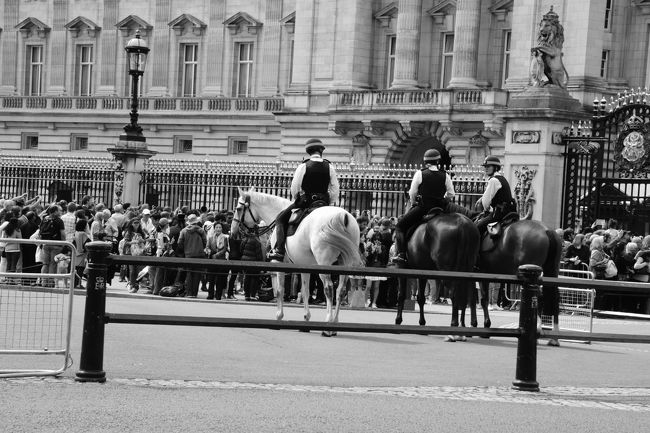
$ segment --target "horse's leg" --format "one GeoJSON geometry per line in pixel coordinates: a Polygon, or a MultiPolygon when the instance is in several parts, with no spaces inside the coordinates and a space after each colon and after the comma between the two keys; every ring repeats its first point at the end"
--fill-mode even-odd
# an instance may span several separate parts
{"type": "MultiPolygon", "coordinates": [[[[333,283],[329,274],[318,274],[323,284],[324,293],[326,298],[326,317],[325,321],[328,323],[332,323],[334,318],[333,313],[333,283]]],[[[328,337],[332,336],[332,331],[323,331],[322,336],[328,337]]]]}
{"type": "Polygon", "coordinates": [[[479,283],[481,291],[481,299],[480,301],[483,312],[484,318],[484,328],[491,328],[491,322],[489,314],[488,306],[489,298],[489,282],[482,281],[479,283]]]}
{"type": "MultiPolygon", "coordinates": [[[[309,273],[301,273],[301,295],[303,300],[304,308],[304,320],[309,322],[311,315],[309,308],[309,303],[310,295],[309,291],[310,275],[309,273]]],[[[308,330],[304,332],[309,332],[308,330]]]]}
{"type": "MultiPolygon", "coordinates": [[[[448,288],[451,300],[452,306],[452,313],[450,326],[454,327],[458,327],[459,323],[458,316],[458,311],[456,293],[457,288],[452,284],[446,281],[444,283],[446,288],[448,288]]],[[[449,334],[444,341],[449,342],[455,342],[456,340],[455,336],[449,334]]]]}
{"type": "Polygon", "coordinates": [[[419,324],[423,327],[426,323],[424,312],[425,296],[426,282],[427,282],[426,278],[418,278],[418,286],[417,299],[419,307],[420,315],[419,324]]]}
{"type": "Polygon", "coordinates": [[[406,278],[399,277],[396,279],[398,288],[397,295],[397,312],[395,320],[395,325],[400,325],[403,321],[402,315],[404,303],[405,295],[406,278]]]}
{"type": "MultiPolygon", "coordinates": [[[[348,279],[348,275],[340,275],[336,293],[336,304],[334,313],[334,317],[332,321],[334,323],[338,323],[338,319],[340,308],[344,294],[346,290],[346,286],[348,279]]],[[[330,336],[336,336],[338,332],[332,331],[330,336]]]]}
{"type": "Polygon", "coordinates": [[[476,328],[478,324],[477,319],[477,312],[476,308],[477,300],[477,291],[476,284],[472,282],[466,282],[464,283],[467,287],[468,294],[471,319],[471,326],[476,328]]]}
{"type": "Polygon", "coordinates": [[[277,299],[277,303],[276,320],[282,320],[284,316],[283,310],[284,294],[284,273],[277,272],[272,274],[272,283],[275,293],[277,299]]]}
{"type": "MultiPolygon", "coordinates": [[[[553,315],[553,331],[559,332],[559,303],[560,299],[559,290],[556,288],[550,287],[546,289],[547,295],[542,288],[542,296],[552,296],[555,304],[555,312],[553,315]]],[[[558,339],[549,339],[547,344],[550,346],[559,347],[560,343],[558,339]]],[[[541,305],[539,308],[542,309],[541,305]]]]}

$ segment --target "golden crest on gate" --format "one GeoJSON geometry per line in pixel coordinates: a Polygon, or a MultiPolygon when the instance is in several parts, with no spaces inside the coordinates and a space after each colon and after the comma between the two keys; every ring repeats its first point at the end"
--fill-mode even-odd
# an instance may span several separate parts
{"type": "Polygon", "coordinates": [[[642,118],[636,115],[635,110],[632,115],[626,120],[622,131],[617,140],[615,150],[616,151],[615,158],[619,172],[626,177],[635,177],[643,175],[649,169],[648,164],[650,161],[650,138],[647,126],[642,118]]]}

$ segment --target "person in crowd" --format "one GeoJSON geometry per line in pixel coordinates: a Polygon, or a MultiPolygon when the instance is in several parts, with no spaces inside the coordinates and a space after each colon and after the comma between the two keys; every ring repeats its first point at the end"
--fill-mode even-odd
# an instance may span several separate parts
{"type": "Polygon", "coordinates": [[[570,269],[580,270],[589,265],[590,253],[589,247],[585,246],[585,236],[580,233],[575,235],[571,244],[567,247],[566,258],[567,267],[570,269]]]}
{"type": "MultiPolygon", "coordinates": [[[[156,245],[155,254],[156,257],[163,257],[169,255],[169,251],[171,250],[171,244],[169,236],[169,222],[167,218],[160,218],[155,226],[153,237],[156,245]]],[[[150,266],[150,277],[152,284],[152,291],[153,295],[159,295],[164,283],[166,269],[162,266],[150,266]]]]}
{"type": "Polygon", "coordinates": [[[624,281],[634,280],[633,279],[635,272],[633,267],[636,261],[635,260],[636,254],[638,253],[639,249],[636,243],[632,242],[628,242],[625,246],[623,253],[617,259],[617,265],[619,280],[624,281]]]}
{"type": "MultiPolygon", "coordinates": [[[[62,247],[61,252],[55,256],[54,260],[56,265],[57,274],[62,275],[70,273],[71,257],[71,250],[67,245],[62,247]]],[[[66,288],[68,287],[67,283],[65,279],[59,278],[56,285],[59,288],[66,288]]]]}
{"type": "MultiPolygon", "coordinates": [[[[365,306],[366,291],[366,277],[361,275],[350,277],[350,293],[355,297],[355,301],[350,300],[350,304],[355,307],[361,306],[365,306]],[[363,298],[362,302],[365,304],[359,305],[356,299],[361,294],[363,294],[363,298]],[[357,293],[360,289],[362,293],[357,293]]],[[[357,223],[359,226],[360,232],[359,253],[367,264],[368,254],[369,252],[366,247],[369,219],[364,215],[359,215],[356,219],[357,223]]]]}
{"type": "Polygon", "coordinates": [[[604,251],[604,236],[596,236],[591,240],[590,251],[589,270],[594,273],[596,279],[605,279],[605,269],[610,258],[604,251]]]}
{"type": "Polygon", "coordinates": [[[84,289],[81,284],[87,263],[88,253],[86,245],[90,240],[86,230],[87,226],[87,221],[84,219],[79,219],[75,225],[75,233],[73,239],[73,243],[76,249],[75,266],[75,278],[74,287],[80,289],[84,289]]]}
{"type": "Polygon", "coordinates": [[[485,174],[489,177],[484,193],[477,203],[477,207],[483,210],[482,216],[476,224],[482,237],[487,230],[488,224],[499,221],[508,213],[517,211],[516,203],[512,196],[512,192],[508,182],[500,171],[502,166],[501,162],[497,156],[487,156],[484,161],[485,174]]]}
{"type": "MultiPolygon", "coordinates": [[[[142,229],[139,218],[133,218],[127,225],[124,233],[122,254],[125,255],[140,256],[144,254],[146,236],[142,229]]],[[[142,269],[142,266],[131,264],[128,267],[128,284],[130,293],[136,293],[139,289],[139,284],[137,280],[137,276],[142,269]]]]}
{"type": "MultiPolygon", "coordinates": [[[[187,218],[186,227],[180,233],[178,243],[178,250],[182,253],[181,257],[192,258],[205,258],[205,250],[207,242],[206,234],[201,226],[200,220],[196,214],[190,214],[187,218]]],[[[197,298],[200,279],[202,271],[196,270],[188,270],[186,276],[185,285],[186,297],[197,298]]]]}
{"type": "MultiPolygon", "coordinates": [[[[6,273],[16,273],[19,260],[21,255],[20,244],[9,241],[12,239],[22,239],[22,234],[20,229],[18,226],[18,219],[12,216],[1,226],[3,226],[0,232],[0,237],[2,240],[0,247],[2,250],[2,257],[6,262],[6,273]]],[[[13,283],[18,283],[18,280],[8,280],[13,283]]]]}
{"type": "MultiPolygon", "coordinates": [[[[263,261],[264,259],[262,247],[258,233],[258,228],[256,224],[252,231],[253,233],[249,236],[243,237],[241,243],[242,261],[263,261]]],[[[248,301],[257,300],[256,295],[260,285],[260,271],[249,271],[244,272],[244,292],[245,300],[248,301]]]]}
{"type": "MultiPolygon", "coordinates": [[[[65,240],[65,229],[64,224],[60,216],[61,211],[58,205],[52,205],[47,209],[47,214],[43,219],[39,227],[40,237],[43,240],[65,240]]],[[[42,249],[42,260],[43,264],[41,273],[45,273],[56,274],[56,263],[54,259],[56,255],[60,253],[62,249],[62,245],[49,245],[45,244],[42,249]]],[[[54,286],[54,281],[42,281],[43,285],[54,286]]]]}
{"type": "Polygon", "coordinates": [[[94,216],[92,222],[90,231],[91,233],[91,241],[104,241],[106,236],[104,215],[103,212],[97,212],[94,216]]]}
{"type": "Polygon", "coordinates": [[[640,250],[638,252],[635,256],[635,263],[633,264],[634,274],[633,280],[641,282],[646,282],[650,281],[650,235],[643,238],[640,250]]]}
{"type": "Polygon", "coordinates": [[[151,211],[147,208],[142,209],[141,225],[142,229],[148,239],[151,236],[155,229],[151,216],[151,211]]]}
{"type": "Polygon", "coordinates": [[[65,240],[70,241],[70,242],[74,239],[75,233],[75,224],[77,220],[75,213],[77,209],[77,204],[73,202],[67,203],[67,211],[61,218],[64,224],[64,228],[66,235],[65,240]]]}
{"type": "MultiPolygon", "coordinates": [[[[228,239],[228,260],[241,260],[242,256],[242,239],[240,233],[229,232],[228,239]]],[[[231,269],[229,272],[229,276],[226,299],[231,300],[235,300],[235,285],[237,281],[243,280],[243,273],[231,269]]]]}
{"type": "Polygon", "coordinates": [[[283,261],[285,252],[286,230],[292,210],[309,208],[316,201],[322,201],[328,204],[332,204],[338,199],[339,189],[339,184],[336,172],[333,165],[323,158],[325,147],[319,139],[308,139],[305,146],[305,151],[309,155],[309,159],[298,166],[294,174],[291,185],[291,195],[294,202],[277,215],[276,222],[276,242],[274,248],[270,251],[268,256],[269,260],[283,261]]]}
{"type": "MultiPolygon", "coordinates": [[[[43,263],[37,263],[35,258],[37,247],[35,244],[24,243],[20,245],[22,260],[22,271],[25,273],[39,273],[43,263]]],[[[29,210],[25,215],[27,221],[21,227],[21,233],[24,239],[31,239],[38,231],[40,223],[40,219],[34,211],[29,210]]],[[[36,284],[34,279],[30,279],[25,282],[32,284],[36,284]]]]}
{"type": "MultiPolygon", "coordinates": [[[[227,260],[228,246],[228,236],[223,233],[222,223],[216,221],[207,235],[207,239],[206,254],[209,259],[227,260]]],[[[213,270],[208,272],[208,295],[207,299],[213,299],[220,300],[227,287],[228,276],[227,271],[223,270],[217,271],[213,270]]]]}

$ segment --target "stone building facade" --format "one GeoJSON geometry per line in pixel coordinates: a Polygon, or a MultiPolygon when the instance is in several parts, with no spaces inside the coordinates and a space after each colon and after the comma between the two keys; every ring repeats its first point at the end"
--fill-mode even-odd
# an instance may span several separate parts
{"type": "MultiPolygon", "coordinates": [[[[529,84],[530,53],[541,17],[553,7],[565,28],[564,61],[569,77],[568,92],[585,107],[576,111],[575,118],[583,116],[595,97],[649,85],[650,0],[573,0],[569,2],[537,0],[141,0],[1,0],[0,5],[0,147],[4,153],[62,153],[104,155],[115,143],[128,119],[130,84],[123,48],[138,28],[151,49],[141,88],[140,120],[149,148],[162,157],[200,159],[301,160],[305,139],[319,136],[328,146],[327,157],[334,162],[377,163],[406,163],[419,161],[426,148],[437,147],[454,163],[480,163],[486,154],[508,155],[513,140],[507,125],[519,113],[509,107],[509,100],[529,84]]],[[[541,133],[540,142],[551,142],[553,131],[541,133]]]]}

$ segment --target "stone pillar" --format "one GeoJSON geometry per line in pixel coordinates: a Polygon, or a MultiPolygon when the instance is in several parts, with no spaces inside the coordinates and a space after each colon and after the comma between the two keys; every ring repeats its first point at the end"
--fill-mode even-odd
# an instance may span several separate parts
{"type": "Polygon", "coordinates": [[[53,18],[52,29],[50,35],[50,53],[49,84],[46,93],[50,95],[61,95],[66,93],[65,84],[65,79],[66,45],[67,30],[65,26],[67,18],[68,4],[68,0],[54,0],[53,9],[53,18]]]}
{"type": "MultiPolygon", "coordinates": [[[[171,20],[171,0],[155,0],[155,19],[153,31],[153,37],[154,45],[152,49],[153,64],[151,66],[151,70],[156,71],[153,75],[152,86],[149,92],[149,96],[157,97],[164,96],[170,96],[169,69],[170,37],[170,30],[168,24],[171,20]]],[[[216,4],[221,2],[212,2],[216,4]]]]}
{"type": "Polygon", "coordinates": [[[454,35],[454,48],[452,74],[448,88],[477,88],[477,63],[480,20],[480,0],[458,0],[456,9],[454,35]]]}
{"type": "Polygon", "coordinates": [[[213,97],[216,96],[223,96],[223,61],[224,43],[224,28],[223,21],[225,20],[226,6],[226,1],[211,1],[209,8],[209,20],[206,32],[206,38],[207,50],[206,61],[207,65],[206,72],[206,84],[203,92],[203,96],[213,97]]]}
{"type": "Polygon", "coordinates": [[[116,85],[117,63],[116,59],[117,35],[118,31],[114,25],[118,22],[119,4],[119,0],[104,0],[104,8],[101,35],[101,65],[100,70],[99,85],[96,92],[97,96],[109,96],[116,95],[116,85]]]}
{"type": "Polygon", "coordinates": [[[267,0],[264,24],[262,32],[262,44],[263,52],[260,66],[262,75],[260,92],[260,96],[275,95],[279,93],[279,86],[278,77],[279,73],[280,53],[281,32],[282,28],[280,21],[282,18],[282,0],[267,0]]]}
{"type": "Polygon", "coordinates": [[[396,57],[394,79],[391,88],[415,88],[417,85],[417,77],[419,54],[420,30],[422,15],[422,0],[399,0],[398,7],[396,51],[396,57]]]}
{"type": "Polygon", "coordinates": [[[17,31],[15,27],[18,22],[19,0],[4,0],[4,14],[2,37],[2,75],[0,83],[0,94],[5,95],[12,95],[16,93],[16,69],[19,65],[16,64],[17,46],[17,31]]]}
{"type": "Polygon", "coordinates": [[[336,62],[334,68],[332,88],[350,88],[369,87],[369,75],[372,49],[372,34],[374,25],[372,11],[372,3],[364,0],[345,0],[339,2],[337,12],[338,19],[336,28],[335,43],[336,62]]]}
{"type": "Polygon", "coordinates": [[[316,6],[316,2],[310,1],[296,1],[296,8],[294,37],[294,61],[292,67],[292,80],[288,89],[285,95],[285,108],[294,111],[308,110],[310,105],[309,92],[311,88],[312,72],[312,68],[314,60],[314,34],[316,6]]]}
{"type": "Polygon", "coordinates": [[[115,190],[116,196],[113,201],[116,203],[125,203],[138,204],[140,200],[139,193],[145,161],[154,156],[157,152],[146,149],[146,143],[144,147],[138,148],[131,146],[126,147],[126,143],[132,144],[135,142],[127,142],[119,141],[116,147],[107,149],[115,159],[121,163],[121,169],[116,175],[116,181],[115,190]],[[118,184],[121,180],[121,185],[118,184]]]}

